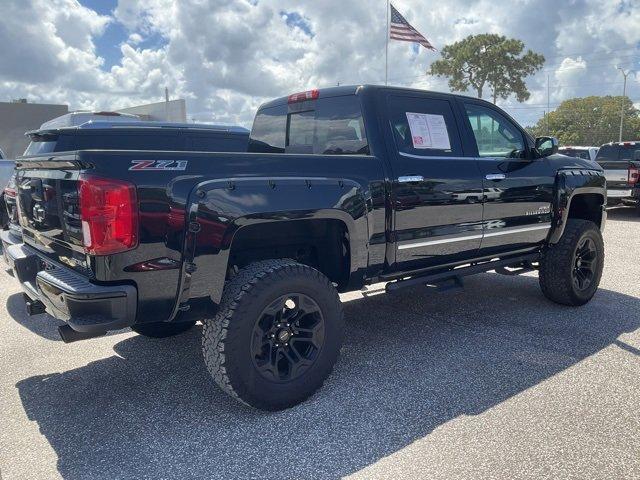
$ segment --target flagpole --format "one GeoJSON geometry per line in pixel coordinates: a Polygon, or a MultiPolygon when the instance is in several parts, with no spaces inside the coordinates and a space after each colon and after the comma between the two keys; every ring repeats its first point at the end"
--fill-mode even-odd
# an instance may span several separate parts
{"type": "Polygon", "coordinates": [[[389,84],[388,83],[388,56],[389,34],[389,17],[390,5],[389,7],[390,0],[386,0],[386,30],[385,35],[386,33],[385,54],[385,85],[389,84]]]}

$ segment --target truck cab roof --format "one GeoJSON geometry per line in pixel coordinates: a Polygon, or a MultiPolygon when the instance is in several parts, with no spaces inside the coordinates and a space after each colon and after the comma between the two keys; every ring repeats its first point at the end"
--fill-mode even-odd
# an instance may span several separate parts
{"type": "Polygon", "coordinates": [[[452,97],[467,98],[472,98],[476,101],[485,101],[480,99],[466,95],[455,94],[447,92],[441,92],[410,88],[406,87],[391,86],[368,84],[363,84],[359,85],[348,85],[315,89],[297,93],[272,100],[261,105],[259,109],[307,100],[359,94],[362,91],[392,91],[415,92],[421,94],[429,93],[452,97]]]}

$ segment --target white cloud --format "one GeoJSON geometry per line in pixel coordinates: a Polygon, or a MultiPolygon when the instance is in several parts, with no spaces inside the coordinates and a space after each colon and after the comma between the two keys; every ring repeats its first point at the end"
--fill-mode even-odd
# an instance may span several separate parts
{"type": "MultiPolygon", "coordinates": [[[[27,96],[33,100],[70,103],[73,108],[113,108],[161,99],[166,85],[173,96],[187,98],[189,115],[199,119],[249,124],[257,106],[264,100],[309,88],[351,83],[380,83],[384,80],[385,2],[374,0],[345,1],[339,0],[251,0],[119,0],[112,17],[102,16],[72,0],[4,0],[0,28],[0,42],[7,47],[0,50],[0,97],[27,96]],[[129,30],[121,46],[121,61],[107,71],[94,45],[110,22],[118,22],[129,30]],[[290,21],[303,18],[305,29],[290,21]]],[[[584,0],[573,2],[519,0],[504,9],[491,0],[453,0],[425,5],[422,0],[396,0],[395,7],[438,48],[471,34],[492,32],[522,39],[528,47],[547,55],[546,70],[528,81],[532,96],[525,105],[503,102],[519,120],[530,123],[546,109],[546,76],[551,75],[553,105],[570,95],[615,93],[620,81],[612,62],[631,66],[637,57],[640,38],[640,4],[613,0],[584,0]]],[[[440,55],[421,49],[417,56],[409,44],[392,41],[389,46],[389,76],[391,83],[446,91],[446,81],[425,76],[429,64],[440,55]]],[[[632,81],[636,99],[640,98],[640,83],[632,81]]]]}

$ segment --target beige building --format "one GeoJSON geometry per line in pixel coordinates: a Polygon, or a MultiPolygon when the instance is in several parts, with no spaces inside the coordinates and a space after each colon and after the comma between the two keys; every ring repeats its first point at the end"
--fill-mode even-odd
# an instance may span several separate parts
{"type": "Polygon", "coordinates": [[[148,104],[121,109],[117,110],[119,112],[138,115],[143,120],[147,120],[173,122],[179,123],[186,122],[186,103],[184,99],[178,99],[148,104]]]}
{"type": "Polygon", "coordinates": [[[69,110],[67,105],[45,104],[27,103],[25,99],[9,102],[0,102],[0,148],[5,154],[7,158],[13,158],[22,154],[29,143],[29,139],[23,135],[27,131],[39,128],[42,123],[58,116],[66,114],[69,110]]]}

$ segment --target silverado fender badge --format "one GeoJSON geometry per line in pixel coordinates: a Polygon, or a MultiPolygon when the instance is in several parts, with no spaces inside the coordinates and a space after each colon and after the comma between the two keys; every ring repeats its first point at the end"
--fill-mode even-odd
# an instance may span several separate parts
{"type": "Polygon", "coordinates": [[[537,209],[538,210],[527,211],[526,210],[525,215],[538,215],[547,214],[551,213],[551,207],[549,206],[542,206],[537,209]]]}
{"type": "Polygon", "coordinates": [[[127,170],[132,171],[139,171],[143,170],[148,171],[185,171],[188,163],[188,160],[131,160],[132,166],[127,170]]]}

